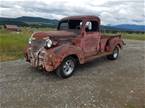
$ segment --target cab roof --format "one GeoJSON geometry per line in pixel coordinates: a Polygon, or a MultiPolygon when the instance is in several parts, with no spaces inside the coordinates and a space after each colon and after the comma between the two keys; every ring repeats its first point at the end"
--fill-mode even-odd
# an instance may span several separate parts
{"type": "Polygon", "coordinates": [[[85,20],[83,19],[90,20],[96,20],[99,24],[100,22],[100,18],[96,16],[87,15],[85,16],[71,16],[65,17],[62,19],[60,20],[85,20]]]}

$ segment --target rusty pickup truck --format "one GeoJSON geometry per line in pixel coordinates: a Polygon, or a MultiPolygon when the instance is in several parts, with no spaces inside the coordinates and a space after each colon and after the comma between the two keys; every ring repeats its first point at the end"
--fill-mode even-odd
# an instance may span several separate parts
{"type": "Polygon", "coordinates": [[[29,43],[25,50],[25,55],[26,61],[30,63],[33,67],[40,68],[46,70],[46,72],[56,72],[59,77],[63,78],[67,78],[73,75],[74,72],[77,65],[78,64],[83,64],[91,60],[93,60],[99,57],[105,56],[110,60],[115,60],[118,58],[120,49],[123,47],[124,43],[121,37],[121,35],[117,35],[107,36],[100,33],[100,18],[96,16],[69,16],[71,17],[66,17],[60,20],[58,24],[57,30],[53,31],[41,32],[34,32],[29,40],[29,43]]]}

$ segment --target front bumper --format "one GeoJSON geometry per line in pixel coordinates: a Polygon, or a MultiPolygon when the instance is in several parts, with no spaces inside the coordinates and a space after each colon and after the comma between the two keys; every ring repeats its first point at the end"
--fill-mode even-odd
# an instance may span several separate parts
{"type": "Polygon", "coordinates": [[[41,68],[49,72],[53,71],[54,70],[56,69],[54,68],[52,58],[49,56],[52,55],[45,50],[47,49],[41,48],[37,51],[35,52],[30,48],[32,47],[29,47],[26,52],[26,61],[30,62],[30,64],[34,67],[41,68]]]}

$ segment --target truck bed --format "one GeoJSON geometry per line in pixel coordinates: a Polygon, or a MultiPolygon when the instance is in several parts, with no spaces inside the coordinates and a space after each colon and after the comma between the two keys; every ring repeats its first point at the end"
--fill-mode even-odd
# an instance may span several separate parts
{"type": "Polygon", "coordinates": [[[118,40],[119,39],[120,40],[121,39],[121,35],[101,35],[100,44],[100,52],[104,52],[108,50],[106,49],[107,45],[112,41],[110,40],[118,40]]]}

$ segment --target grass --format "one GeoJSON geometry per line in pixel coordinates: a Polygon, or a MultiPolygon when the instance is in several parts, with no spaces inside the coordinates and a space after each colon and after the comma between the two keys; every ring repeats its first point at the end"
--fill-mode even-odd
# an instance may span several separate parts
{"type": "MultiPolygon", "coordinates": [[[[17,59],[23,58],[23,53],[24,49],[26,46],[28,42],[28,40],[32,33],[32,31],[48,31],[53,29],[49,28],[42,28],[36,29],[24,28],[23,27],[22,32],[18,33],[16,32],[12,32],[2,29],[0,29],[0,61],[16,60],[17,59]]],[[[132,33],[134,34],[121,33],[124,39],[142,40],[145,40],[145,34],[138,34],[132,33]]]]}
{"type": "Polygon", "coordinates": [[[28,39],[29,39],[32,33],[32,31],[44,31],[53,30],[50,28],[38,28],[40,29],[32,28],[34,29],[27,28],[23,28],[21,32],[17,33],[18,32],[13,32],[2,29],[0,29],[0,61],[4,61],[13,60],[19,59],[24,57],[23,53],[24,51],[24,49],[28,43],[28,39]]]}
{"type": "MultiPolygon", "coordinates": [[[[136,40],[140,40],[145,41],[145,34],[141,33],[136,34],[138,33],[133,33],[131,34],[118,32],[117,34],[121,34],[123,38],[123,39],[136,40]]],[[[104,33],[107,35],[112,35],[114,33],[104,33]]]]}
{"type": "Polygon", "coordinates": [[[144,40],[145,42],[145,34],[138,34],[134,33],[132,34],[122,33],[123,38],[125,39],[138,40],[144,40]]]}
{"type": "Polygon", "coordinates": [[[27,31],[23,31],[19,33],[15,32],[12,32],[4,30],[0,30],[0,61],[10,60],[14,60],[20,58],[24,57],[23,56],[23,52],[24,48],[27,44],[27,42],[31,34],[31,32],[27,31]]]}

